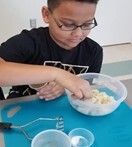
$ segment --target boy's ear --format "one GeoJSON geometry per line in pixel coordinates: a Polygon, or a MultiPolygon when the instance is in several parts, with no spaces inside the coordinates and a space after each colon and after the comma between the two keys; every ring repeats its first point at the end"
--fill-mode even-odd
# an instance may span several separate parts
{"type": "Polygon", "coordinates": [[[50,16],[49,12],[50,13],[47,7],[45,6],[43,6],[42,9],[42,16],[45,23],[49,23],[49,14],[50,16]]]}

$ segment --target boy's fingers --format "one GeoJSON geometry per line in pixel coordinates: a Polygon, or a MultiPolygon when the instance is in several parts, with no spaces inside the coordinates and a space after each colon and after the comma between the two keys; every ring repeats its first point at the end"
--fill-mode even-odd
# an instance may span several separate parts
{"type": "Polygon", "coordinates": [[[88,85],[89,88],[76,89],[78,90],[74,91],[73,95],[72,93],[71,96],[73,98],[83,99],[87,99],[92,97],[92,91],[90,86],[88,85]]]}
{"type": "Polygon", "coordinates": [[[77,94],[71,94],[71,97],[75,99],[80,99],[84,96],[80,93],[75,93],[77,94]]]}

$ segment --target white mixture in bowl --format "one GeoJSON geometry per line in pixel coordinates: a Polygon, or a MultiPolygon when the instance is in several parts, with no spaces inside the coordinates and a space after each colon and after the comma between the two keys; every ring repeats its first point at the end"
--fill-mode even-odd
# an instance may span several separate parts
{"type": "Polygon", "coordinates": [[[99,90],[95,89],[93,89],[92,92],[92,98],[84,100],[87,104],[87,101],[89,103],[90,102],[94,104],[106,104],[116,101],[113,96],[109,96],[106,92],[100,92],[99,90]]]}

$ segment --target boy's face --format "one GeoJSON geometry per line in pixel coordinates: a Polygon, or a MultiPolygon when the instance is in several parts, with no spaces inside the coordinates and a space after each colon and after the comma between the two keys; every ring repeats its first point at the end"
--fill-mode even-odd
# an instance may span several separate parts
{"type": "Polygon", "coordinates": [[[96,4],[94,4],[83,2],[83,3],[72,1],[66,1],[62,3],[56,8],[56,9],[50,11],[45,7],[42,8],[42,12],[44,21],[49,24],[49,28],[50,34],[53,39],[59,46],[68,50],[70,50],[77,46],[77,45],[87,37],[90,32],[90,30],[83,30],[79,27],[78,26],[75,30],[69,31],[65,31],[58,27],[57,23],[61,25],[69,26],[74,25],[80,26],[80,25],[90,23],[94,18],[96,8],[96,4]],[[52,11],[52,13],[50,12],[52,11]]]}

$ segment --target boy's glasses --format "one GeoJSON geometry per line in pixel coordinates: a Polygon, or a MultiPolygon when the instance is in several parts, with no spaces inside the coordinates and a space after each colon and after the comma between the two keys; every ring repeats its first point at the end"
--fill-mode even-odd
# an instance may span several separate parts
{"type": "Polygon", "coordinates": [[[97,22],[95,18],[92,20],[90,20],[90,22],[85,23],[81,25],[69,24],[60,24],[57,20],[53,14],[50,9],[49,9],[51,13],[51,15],[57,25],[61,30],[66,31],[71,31],[75,30],[79,27],[83,30],[88,30],[92,29],[97,26],[97,22]]]}

